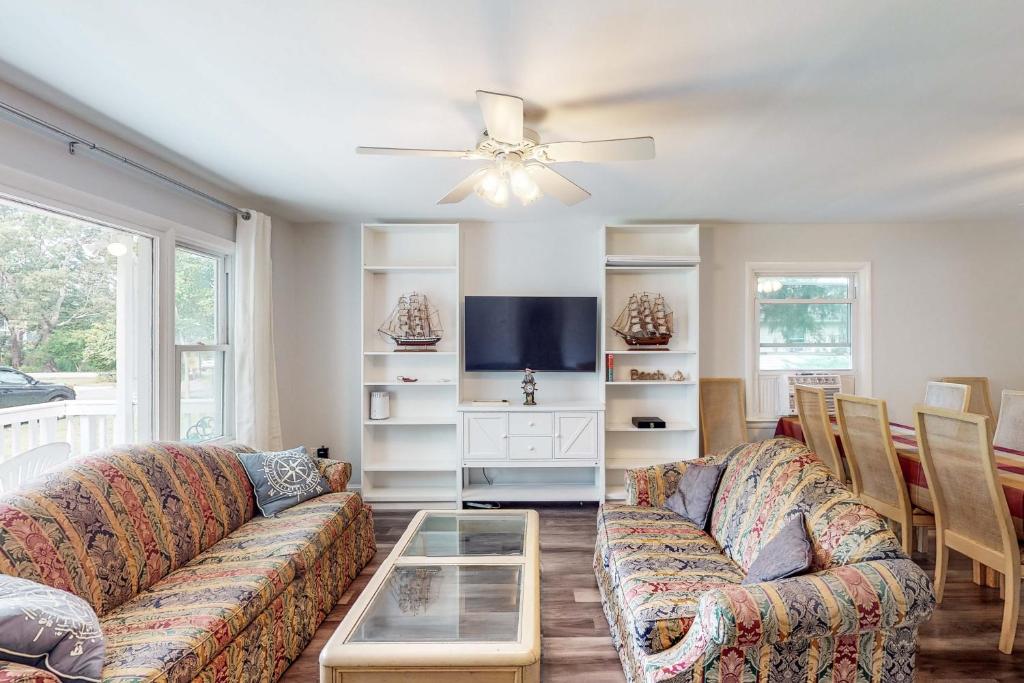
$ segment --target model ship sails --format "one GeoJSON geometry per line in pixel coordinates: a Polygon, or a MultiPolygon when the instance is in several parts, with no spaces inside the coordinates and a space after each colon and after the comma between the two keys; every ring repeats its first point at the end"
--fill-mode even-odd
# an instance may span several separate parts
{"type": "Polygon", "coordinates": [[[416,292],[400,295],[396,307],[377,331],[395,343],[399,350],[408,350],[433,351],[442,337],[444,331],[440,323],[438,312],[428,301],[425,295],[416,292]]]}
{"type": "Polygon", "coordinates": [[[673,323],[673,314],[661,294],[654,294],[647,292],[640,292],[631,295],[625,308],[610,327],[630,346],[663,346],[668,344],[672,337],[673,323]]]}

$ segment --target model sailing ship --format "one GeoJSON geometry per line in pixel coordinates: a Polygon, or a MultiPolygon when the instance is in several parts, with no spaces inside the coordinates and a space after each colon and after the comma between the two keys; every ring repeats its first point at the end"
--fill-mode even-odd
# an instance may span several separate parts
{"type": "Polygon", "coordinates": [[[444,331],[440,323],[438,311],[430,304],[425,295],[416,292],[400,295],[396,307],[378,330],[380,334],[389,339],[397,346],[396,351],[436,351],[436,345],[442,338],[444,331]]]}
{"type": "Polygon", "coordinates": [[[640,292],[631,295],[625,308],[611,325],[612,330],[618,334],[628,345],[649,347],[654,346],[665,347],[673,336],[673,314],[661,294],[652,294],[648,292],[640,292]]]}

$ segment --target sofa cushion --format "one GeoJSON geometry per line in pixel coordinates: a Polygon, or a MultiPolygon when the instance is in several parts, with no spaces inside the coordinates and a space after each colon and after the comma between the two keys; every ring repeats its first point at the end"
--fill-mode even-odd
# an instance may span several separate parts
{"type": "Polygon", "coordinates": [[[797,514],[784,523],[780,531],[766,544],[759,551],[743,583],[748,584],[759,583],[797,576],[808,571],[813,561],[812,549],[806,529],[803,514],[797,514]]]}
{"type": "Polygon", "coordinates": [[[290,450],[273,452],[237,453],[239,458],[253,487],[257,506],[263,516],[272,517],[300,503],[331,491],[331,485],[322,474],[314,459],[309,456],[303,445],[290,450]]]}
{"type": "Polygon", "coordinates": [[[598,513],[598,549],[618,600],[627,612],[630,635],[637,647],[647,653],[659,652],[679,642],[686,634],[694,620],[698,603],[704,593],[718,587],[740,584],[745,576],[742,570],[724,554],[710,535],[666,508],[614,505],[604,505],[598,513]]]}
{"type": "Polygon", "coordinates": [[[882,518],[859,501],[803,443],[787,438],[777,438],[747,445],[733,452],[717,492],[712,512],[710,531],[725,553],[747,571],[763,546],[780,530],[789,516],[796,511],[804,513],[814,556],[813,571],[864,561],[904,557],[898,541],[882,518]]]}
{"type": "Polygon", "coordinates": [[[97,616],[89,604],[77,596],[46,585],[15,577],[0,574],[0,658],[14,661],[48,671],[65,683],[99,683],[104,657],[104,641],[97,616]]]}
{"type": "Polygon", "coordinates": [[[319,556],[322,550],[336,540],[363,508],[362,498],[357,492],[326,494],[280,513],[275,517],[256,517],[196,558],[192,564],[223,564],[261,558],[286,557],[292,562],[295,573],[301,576],[319,556]]]}
{"type": "Polygon", "coordinates": [[[274,518],[255,518],[183,567],[102,618],[102,627],[108,643],[104,675],[106,679],[163,676],[168,680],[191,680],[279,596],[292,581],[305,573],[363,509],[360,495],[352,493],[328,494],[293,507],[274,518]]]}
{"type": "Polygon", "coordinates": [[[0,572],[43,583],[79,595],[102,615],[168,575],[250,519],[253,513],[252,488],[234,452],[216,446],[173,443],[152,443],[122,447],[77,459],[15,491],[0,496],[0,572]]]}
{"type": "Polygon", "coordinates": [[[706,529],[715,493],[726,465],[714,465],[692,464],[681,475],[676,491],[665,501],[667,507],[702,530],[706,529]]]}

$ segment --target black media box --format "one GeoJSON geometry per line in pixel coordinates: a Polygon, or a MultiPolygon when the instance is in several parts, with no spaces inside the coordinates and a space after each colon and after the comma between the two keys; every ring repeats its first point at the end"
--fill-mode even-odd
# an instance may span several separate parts
{"type": "Polygon", "coordinates": [[[666,425],[665,421],[657,417],[632,417],[632,424],[639,429],[664,429],[666,425]]]}

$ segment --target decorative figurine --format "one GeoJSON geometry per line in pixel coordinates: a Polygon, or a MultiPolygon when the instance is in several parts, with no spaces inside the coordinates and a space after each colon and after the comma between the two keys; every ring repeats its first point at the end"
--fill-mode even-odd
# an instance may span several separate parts
{"type": "Polygon", "coordinates": [[[530,368],[526,368],[525,371],[524,377],[521,384],[525,398],[523,405],[532,406],[536,405],[534,397],[537,387],[533,372],[530,368]]]}
{"type": "Polygon", "coordinates": [[[686,377],[682,371],[677,369],[669,378],[671,381],[675,381],[680,382],[685,381],[686,377]]]}
{"type": "Polygon", "coordinates": [[[391,314],[378,330],[381,335],[395,344],[397,351],[436,351],[436,345],[442,338],[444,331],[440,323],[439,313],[427,299],[426,295],[416,292],[412,292],[401,295],[395,308],[391,314]]]}
{"type": "Polygon", "coordinates": [[[630,295],[626,306],[612,324],[611,329],[623,339],[626,344],[632,347],[640,347],[652,350],[667,350],[667,346],[673,335],[673,313],[661,294],[645,292],[637,292],[630,295]]]}

